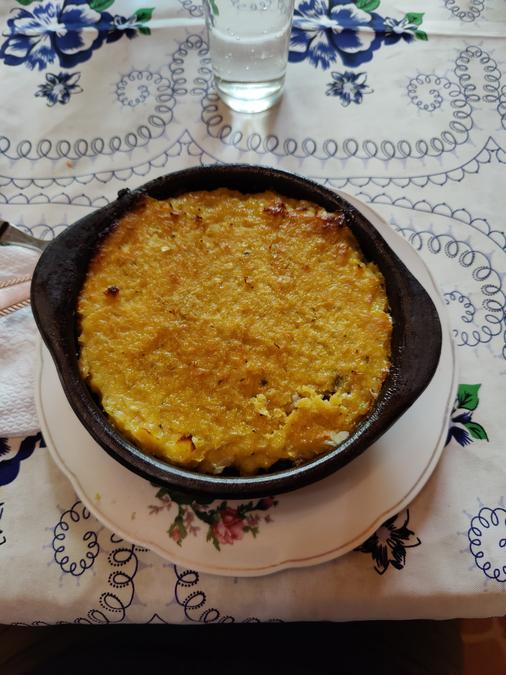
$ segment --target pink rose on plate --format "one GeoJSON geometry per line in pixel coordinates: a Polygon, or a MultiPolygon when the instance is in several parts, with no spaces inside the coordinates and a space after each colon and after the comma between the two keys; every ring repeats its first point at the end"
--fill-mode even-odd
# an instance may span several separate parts
{"type": "Polygon", "coordinates": [[[178,524],[173,524],[169,530],[169,536],[179,545],[181,545],[182,540],[184,539],[184,535],[181,531],[180,526],[179,528],[178,524]]]}
{"type": "Polygon", "coordinates": [[[217,523],[212,526],[212,530],[214,535],[220,544],[232,544],[237,540],[242,540],[244,533],[244,521],[238,514],[237,510],[227,507],[219,512],[220,518],[217,523]]]}

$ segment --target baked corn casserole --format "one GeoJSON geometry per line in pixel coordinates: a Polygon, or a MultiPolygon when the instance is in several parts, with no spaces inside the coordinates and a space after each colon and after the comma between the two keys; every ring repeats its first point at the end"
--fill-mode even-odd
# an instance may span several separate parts
{"type": "Polygon", "coordinates": [[[269,468],[279,460],[306,461],[335,446],[349,435],[374,404],[389,369],[392,324],[382,275],[375,264],[366,261],[342,214],[329,212],[309,202],[287,198],[271,192],[244,194],[223,188],[206,192],[192,192],[163,201],[145,197],[112,228],[92,260],[78,301],[80,371],[113,423],[142,450],[180,466],[216,475],[231,466],[246,476],[269,468]]]}

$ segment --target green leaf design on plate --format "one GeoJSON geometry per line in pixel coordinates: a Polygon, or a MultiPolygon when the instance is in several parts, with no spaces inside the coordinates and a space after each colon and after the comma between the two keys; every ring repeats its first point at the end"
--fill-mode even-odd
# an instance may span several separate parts
{"type": "Polygon", "coordinates": [[[188,533],[184,523],[185,509],[180,504],[178,508],[178,513],[173,522],[169,528],[168,533],[170,537],[176,541],[177,545],[181,546],[183,541],[187,536],[188,533]]]}
{"type": "Polygon", "coordinates": [[[145,23],[151,20],[153,13],[155,8],[140,8],[133,13],[139,23],[145,23]]]}
{"type": "Polygon", "coordinates": [[[215,0],[209,0],[209,3],[211,7],[212,13],[213,15],[218,16],[219,14],[219,10],[215,0]]]}
{"type": "Polygon", "coordinates": [[[24,6],[28,6],[29,5],[36,0],[17,0],[18,3],[24,6]]]}
{"type": "Polygon", "coordinates": [[[199,509],[194,506],[193,511],[199,520],[206,523],[210,526],[214,525],[219,519],[219,516],[217,510],[213,510],[207,511],[199,509]]]}
{"type": "Polygon", "coordinates": [[[424,13],[420,13],[410,12],[412,13],[407,13],[405,18],[409,21],[409,23],[419,26],[423,23],[423,19],[424,13]]]}
{"type": "Polygon", "coordinates": [[[212,498],[189,495],[151,482],[151,485],[157,489],[156,498],[162,501],[163,505],[159,506],[149,506],[150,514],[159,513],[165,509],[171,510],[173,505],[177,505],[177,512],[167,532],[171,539],[181,546],[183,542],[190,534],[195,535],[199,528],[192,525],[194,517],[207,525],[206,541],[212,543],[216,550],[221,551],[220,543],[232,544],[236,539],[241,539],[240,532],[251,534],[255,539],[259,533],[259,522],[269,523],[272,519],[268,516],[260,515],[277,505],[278,501],[272,497],[265,497],[260,499],[239,504],[235,506],[224,500],[211,506],[216,501],[212,498]]]}
{"type": "Polygon", "coordinates": [[[206,538],[207,542],[211,541],[216,550],[220,551],[220,545],[211,528],[209,528],[206,538]]]}
{"type": "Polygon", "coordinates": [[[139,33],[143,34],[144,35],[151,35],[151,31],[149,27],[144,26],[140,26],[138,29],[139,33]]]}
{"type": "Polygon", "coordinates": [[[258,527],[254,526],[245,526],[243,530],[245,532],[250,532],[253,536],[255,539],[259,531],[258,527]]]}
{"type": "Polygon", "coordinates": [[[472,421],[464,423],[464,425],[469,431],[471,435],[474,439],[481,440],[489,440],[486,432],[484,428],[479,424],[475,422],[472,421]]]}
{"type": "Polygon", "coordinates": [[[482,384],[459,384],[457,395],[458,407],[472,411],[476,409],[479,403],[478,392],[482,384]]]}
{"type": "Polygon", "coordinates": [[[90,8],[96,11],[101,12],[107,9],[113,5],[115,0],[92,0],[89,4],[90,8]]]}
{"type": "Polygon", "coordinates": [[[417,30],[414,34],[415,38],[422,41],[428,41],[428,37],[427,33],[423,31],[417,30]]]}

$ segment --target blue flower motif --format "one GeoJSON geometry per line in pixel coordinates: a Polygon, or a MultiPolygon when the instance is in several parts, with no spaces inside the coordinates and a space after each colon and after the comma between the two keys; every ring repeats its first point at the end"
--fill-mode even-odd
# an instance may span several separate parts
{"type": "Polygon", "coordinates": [[[419,24],[416,23],[410,20],[408,16],[406,16],[400,20],[390,17],[385,17],[384,22],[385,44],[393,44],[402,39],[406,42],[410,42],[414,40],[415,34],[419,29],[419,24]]]}
{"type": "Polygon", "coordinates": [[[457,397],[452,410],[449,428],[445,445],[447,445],[453,438],[463,447],[471,443],[475,440],[488,440],[488,436],[483,426],[472,419],[474,412],[479,404],[478,392],[481,386],[480,384],[461,384],[458,388],[457,397]]]}
{"type": "Polygon", "coordinates": [[[0,438],[0,457],[7,455],[10,451],[10,449],[6,438],[0,438]]]}
{"type": "Polygon", "coordinates": [[[38,97],[45,97],[47,100],[47,105],[51,107],[57,103],[64,104],[68,103],[72,94],[82,93],[82,88],[77,84],[80,78],[80,72],[72,73],[73,74],[60,72],[58,75],[50,73],[46,73],[46,82],[39,86],[35,96],[38,97]]]}
{"type": "Polygon", "coordinates": [[[366,84],[367,76],[366,72],[356,73],[349,71],[343,73],[331,72],[334,82],[327,84],[326,96],[337,96],[341,99],[341,103],[345,108],[352,102],[359,104],[362,102],[364,93],[371,93],[370,87],[366,84]]]}
{"type": "Polygon", "coordinates": [[[21,461],[31,456],[36,446],[41,447],[46,447],[44,440],[40,432],[35,435],[27,437],[21,442],[17,451],[9,445],[6,438],[0,439],[0,486],[9,484],[15,480],[19,472],[21,461]]]}
{"type": "Polygon", "coordinates": [[[304,0],[297,8],[294,14],[289,56],[290,62],[298,62],[307,58],[316,67],[320,66],[326,70],[339,57],[346,66],[355,67],[373,59],[373,52],[381,46],[383,21],[377,14],[367,12],[356,7],[354,3],[343,0],[304,0]]]}
{"type": "Polygon", "coordinates": [[[470,433],[465,425],[472,421],[472,412],[454,407],[452,412],[450,426],[449,426],[446,444],[447,445],[453,437],[463,447],[473,442],[470,433]]]}
{"type": "Polygon", "coordinates": [[[100,46],[103,40],[101,21],[106,19],[105,23],[110,23],[109,16],[91,9],[86,0],[54,0],[39,3],[32,9],[15,9],[7,22],[8,33],[4,33],[7,38],[0,50],[0,57],[8,65],[18,65],[24,63],[31,69],[43,70],[57,59],[60,66],[70,68],[89,59],[93,50],[100,46]]]}
{"type": "Polygon", "coordinates": [[[111,22],[107,27],[107,31],[105,39],[107,43],[111,43],[115,42],[125,35],[129,40],[138,36],[138,31],[144,34],[150,34],[150,29],[145,26],[144,22],[140,22],[135,14],[128,18],[118,15],[111,17],[111,22]]]}
{"type": "Polygon", "coordinates": [[[31,69],[43,70],[56,61],[62,68],[71,68],[90,59],[92,52],[100,47],[104,42],[109,43],[116,41],[125,35],[130,39],[136,37],[138,33],[149,35],[151,30],[145,24],[151,17],[152,9],[137,10],[131,17],[113,16],[107,12],[102,12],[92,9],[88,0],[44,0],[30,9],[15,9],[7,21],[7,31],[3,34],[7,38],[0,49],[0,57],[6,65],[14,66],[24,64],[31,69]]]}
{"type": "Polygon", "coordinates": [[[372,535],[360,546],[354,550],[370,554],[375,564],[374,570],[381,575],[387,570],[390,565],[399,571],[404,568],[406,560],[406,549],[416,547],[421,544],[421,540],[407,527],[409,523],[409,510],[406,510],[405,515],[399,514],[390,518],[372,535]]]}

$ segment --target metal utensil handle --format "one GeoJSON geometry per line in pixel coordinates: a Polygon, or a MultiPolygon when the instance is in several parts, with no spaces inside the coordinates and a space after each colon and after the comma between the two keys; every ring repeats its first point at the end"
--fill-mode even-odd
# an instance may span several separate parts
{"type": "Polygon", "coordinates": [[[38,239],[14,227],[7,222],[0,220],[0,245],[19,245],[31,248],[39,251],[39,252],[44,250],[49,242],[38,239]]]}

